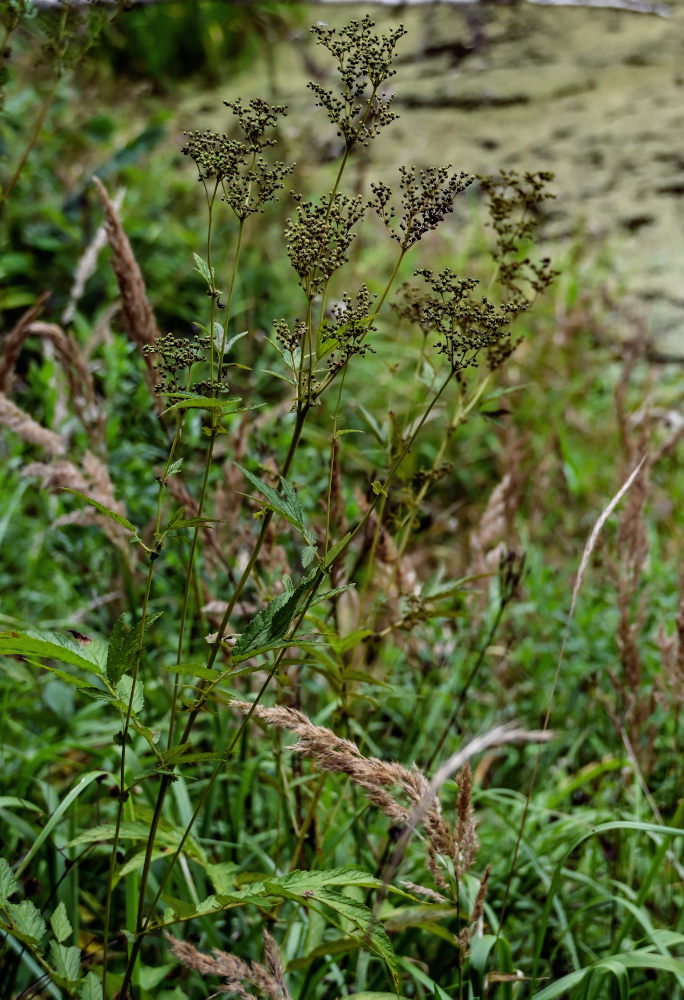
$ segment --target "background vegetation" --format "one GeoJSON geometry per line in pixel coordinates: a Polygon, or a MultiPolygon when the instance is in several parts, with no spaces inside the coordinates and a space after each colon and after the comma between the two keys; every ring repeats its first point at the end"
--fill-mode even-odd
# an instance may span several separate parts
{"type": "MultiPolygon", "coordinates": [[[[535,997],[682,996],[681,703],[684,696],[684,578],[681,573],[681,383],[678,367],[651,365],[645,318],[627,309],[611,278],[611,258],[582,233],[554,253],[557,280],[514,325],[515,352],[503,364],[463,371],[412,439],[435,388],[431,341],[386,306],[378,317],[373,353],[345,355],[344,397],[308,407],[286,489],[275,492],[300,414],[273,331],[273,320],[303,318],[308,304],[285,252],[284,228],[297,211],[288,188],[313,196],[333,185],[341,157],[323,110],[316,125],[284,118],[275,156],[298,163],[282,199],[248,222],[234,288],[230,282],[238,222],[217,200],[213,231],[215,278],[207,268],[207,204],[182,133],[206,128],[201,102],[218,82],[232,101],[241,70],[257,66],[269,99],[277,101],[276,46],[307,27],[309,12],[289,3],[149,5],[128,11],[38,12],[22,0],[2,4],[4,103],[1,125],[0,446],[0,743],[2,750],[0,897],[0,997],[103,997],[123,987],[137,1000],[205,997],[219,990],[279,997],[535,997]],[[109,258],[129,260],[115,221],[119,215],[145,282],[157,332],[189,339],[196,323],[211,328],[231,292],[228,336],[241,335],[229,355],[230,408],[183,409],[183,435],[169,459],[177,413],[159,418],[147,364],[109,258]],[[486,738],[468,772],[454,766],[439,790],[443,815],[457,837],[451,856],[428,823],[406,844],[406,825],[423,792],[415,773],[431,776],[476,737],[486,738]],[[354,585],[316,605],[301,581],[365,517],[345,560],[327,562],[325,590],[354,585]],[[232,638],[210,645],[261,533],[261,558],[231,617],[232,638]],[[93,174],[109,191],[109,250],[93,174]],[[237,646],[255,622],[268,626],[263,645],[237,646]],[[505,722],[537,735],[532,742],[506,742],[505,722]],[[195,120],[178,121],[180,97],[198,101],[195,120]],[[628,479],[630,488],[603,524],[598,516],[628,479]],[[105,506],[119,521],[60,488],[66,485],[105,506]],[[245,709],[271,677],[262,702],[245,725],[245,709]],[[291,612],[277,633],[274,601],[291,612]],[[333,742],[332,733],[359,746],[358,756],[333,742]],[[214,450],[204,490],[202,477],[208,440],[214,450]],[[413,443],[396,475],[388,476],[408,441],[413,443]]],[[[454,228],[425,235],[413,257],[402,262],[392,296],[418,265],[479,278],[496,305],[511,298],[489,253],[498,246],[481,184],[458,195],[454,228]]],[[[329,304],[364,282],[381,296],[398,255],[381,222],[368,213],[329,304]]],[[[363,150],[356,151],[342,180],[345,192],[371,198],[363,150]]],[[[208,120],[232,131],[236,117],[220,106],[208,120]]],[[[535,206],[541,258],[547,202],[535,206]]]]}

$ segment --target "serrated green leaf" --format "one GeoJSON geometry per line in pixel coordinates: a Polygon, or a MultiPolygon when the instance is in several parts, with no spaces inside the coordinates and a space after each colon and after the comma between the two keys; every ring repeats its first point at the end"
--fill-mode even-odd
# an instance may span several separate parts
{"type": "Polygon", "coordinates": [[[195,269],[205,280],[210,290],[213,290],[214,285],[213,280],[213,268],[210,270],[208,263],[200,256],[193,252],[193,256],[196,265],[195,269]]]}
{"type": "Polygon", "coordinates": [[[66,907],[62,900],[56,908],[50,918],[50,922],[53,933],[58,942],[63,942],[72,934],[72,927],[68,917],[66,907]]]}
{"type": "Polygon", "coordinates": [[[249,654],[254,655],[254,650],[267,648],[271,644],[284,638],[288,629],[296,614],[302,600],[309,592],[316,573],[312,573],[304,579],[292,593],[286,592],[273,599],[268,606],[255,616],[237,641],[233,649],[233,656],[235,663],[249,654]]]}
{"type": "Polygon", "coordinates": [[[11,921],[13,934],[23,941],[38,947],[46,932],[46,924],[34,903],[30,900],[25,900],[18,904],[8,904],[6,909],[11,921]]]}
{"type": "Polygon", "coordinates": [[[133,678],[127,675],[123,675],[116,684],[116,692],[118,697],[123,704],[124,710],[127,711],[130,703],[131,713],[135,715],[142,711],[144,704],[144,697],[143,682],[138,679],[135,684],[135,688],[131,702],[131,693],[133,689],[133,678]]]}
{"type": "Polygon", "coordinates": [[[301,503],[293,486],[282,476],[280,480],[282,489],[282,495],[291,509],[296,513],[297,518],[300,523],[303,521],[304,513],[301,503]]]}
{"type": "Polygon", "coordinates": [[[79,491],[66,487],[58,487],[63,491],[69,492],[79,497],[88,504],[92,506],[105,516],[125,528],[136,538],[138,537],[137,530],[131,522],[120,514],[79,491]]]}
{"type": "Polygon", "coordinates": [[[53,966],[58,976],[70,984],[76,982],[80,978],[81,966],[81,956],[80,949],[75,946],[67,946],[54,940],[50,942],[50,954],[53,966]]]}
{"type": "Polygon", "coordinates": [[[237,463],[233,463],[266,499],[264,506],[283,516],[288,522],[294,526],[311,546],[315,541],[310,531],[303,525],[304,512],[300,501],[292,485],[281,477],[281,484],[282,494],[237,463]]]}
{"type": "Polygon", "coordinates": [[[222,905],[213,894],[198,904],[188,902],[171,896],[163,895],[162,899],[173,910],[175,919],[186,920],[213,912],[223,907],[222,905]]]}
{"type": "Polygon", "coordinates": [[[206,869],[217,894],[231,894],[235,888],[235,877],[240,868],[233,862],[223,862],[221,863],[207,865],[206,869]]]}
{"type": "Polygon", "coordinates": [[[174,511],[169,521],[167,526],[166,531],[171,531],[179,522],[183,520],[185,514],[185,510],[184,506],[178,506],[174,511]]]}
{"type": "Polygon", "coordinates": [[[340,917],[350,920],[363,934],[367,947],[384,959],[392,975],[394,982],[398,986],[398,970],[391,942],[384,928],[366,905],[340,891],[343,887],[352,886],[375,887],[381,884],[380,880],[350,866],[331,870],[310,872],[297,871],[281,877],[264,881],[264,888],[275,895],[280,895],[313,908],[318,904],[329,908],[340,917]]]}
{"type": "Polygon", "coordinates": [[[116,622],[113,629],[107,656],[107,677],[111,684],[116,687],[121,677],[129,670],[133,668],[142,633],[147,631],[159,618],[163,612],[155,612],[147,615],[144,620],[139,622],[131,629],[127,627],[123,614],[116,622]]]}
{"type": "Polygon", "coordinates": [[[115,622],[110,637],[107,656],[107,677],[112,685],[116,684],[127,668],[127,638],[129,630],[125,620],[125,615],[121,614],[115,622]]]}
{"type": "Polygon", "coordinates": [[[297,870],[286,875],[266,880],[263,884],[283,886],[293,891],[310,891],[333,886],[343,887],[356,886],[367,888],[376,888],[382,886],[382,881],[376,877],[353,866],[343,866],[332,869],[311,871],[297,870]]]}
{"type": "Polygon", "coordinates": [[[312,545],[306,547],[302,552],[301,557],[301,561],[303,568],[307,568],[316,557],[317,551],[317,547],[312,545]]]}
{"type": "Polygon", "coordinates": [[[213,327],[213,338],[214,346],[217,352],[220,353],[222,344],[224,340],[225,334],[223,325],[219,320],[214,320],[213,327]]]}
{"type": "Polygon", "coordinates": [[[80,985],[79,990],[79,996],[80,1000],[103,1000],[102,993],[102,987],[101,983],[95,974],[91,970],[87,975],[84,980],[80,985]]]}
{"type": "Polygon", "coordinates": [[[355,583],[350,583],[330,590],[316,596],[310,603],[310,607],[313,607],[324,602],[329,599],[340,594],[355,588],[355,583]]]}
{"type": "Polygon", "coordinates": [[[166,479],[170,478],[178,473],[181,469],[183,465],[184,459],[180,458],[172,462],[165,474],[164,478],[166,479]]]}
{"type": "Polygon", "coordinates": [[[163,412],[166,414],[189,408],[205,409],[209,411],[214,410],[228,411],[233,404],[241,402],[239,397],[231,397],[230,399],[222,400],[197,394],[173,394],[182,396],[177,402],[166,408],[163,412]]]}
{"type": "MultiPolygon", "coordinates": [[[[246,330],[236,334],[225,343],[224,355],[224,359],[228,357],[234,345],[249,333],[246,330]]],[[[221,325],[221,331],[223,334],[223,328],[221,325]]],[[[242,368],[246,368],[246,366],[238,366],[242,368]]],[[[220,342],[219,344],[219,350],[220,348],[220,342]]]]}
{"type": "Polygon", "coordinates": [[[9,864],[5,858],[0,858],[0,906],[5,906],[11,896],[18,892],[19,888],[18,882],[9,864]]]}
{"type": "Polygon", "coordinates": [[[93,640],[87,643],[81,643],[72,636],[43,630],[28,630],[24,632],[10,631],[0,632],[0,654],[9,655],[22,655],[28,657],[44,657],[79,667],[92,673],[102,674],[105,668],[107,645],[98,640],[93,640]]]}

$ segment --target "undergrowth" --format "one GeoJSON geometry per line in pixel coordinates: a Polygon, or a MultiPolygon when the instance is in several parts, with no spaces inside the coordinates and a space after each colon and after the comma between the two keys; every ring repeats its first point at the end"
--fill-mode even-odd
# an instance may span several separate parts
{"type": "MultiPolygon", "coordinates": [[[[478,179],[448,165],[401,166],[396,181],[347,186],[351,164],[395,119],[388,83],[404,29],[378,34],[367,16],[340,29],[312,28],[334,72],[309,84],[340,149],[331,189],[312,193],[282,128],[287,109],[260,99],[226,101],[226,133],[196,125],[184,135],[184,183],[200,191],[206,225],[186,274],[150,295],[107,177],[93,177],[87,204],[103,218],[73,275],[51,270],[60,311],[20,281],[4,304],[8,325],[0,345],[0,420],[3,426],[2,586],[23,582],[2,610],[2,856],[0,860],[1,996],[180,1000],[220,993],[267,997],[579,997],[680,995],[682,977],[679,720],[684,654],[684,584],[670,571],[677,544],[651,526],[649,502],[669,523],[681,487],[675,463],[683,426],[675,383],[648,384],[647,339],[637,334],[614,359],[600,341],[602,307],[572,282],[584,262],[579,255],[554,294],[551,263],[535,246],[550,176],[507,171],[478,179]],[[491,257],[471,277],[436,259],[430,236],[467,196],[481,205],[491,257]],[[90,315],[89,281],[108,288],[95,262],[107,242],[120,301],[90,315]],[[590,375],[577,358],[602,358],[590,375]],[[587,394],[601,427],[588,424],[587,394]]],[[[19,233],[25,213],[16,170],[3,188],[3,211],[19,233]]],[[[22,170],[38,170],[31,136],[22,170]]],[[[19,20],[30,5],[12,2],[5,13],[19,20]]]]}

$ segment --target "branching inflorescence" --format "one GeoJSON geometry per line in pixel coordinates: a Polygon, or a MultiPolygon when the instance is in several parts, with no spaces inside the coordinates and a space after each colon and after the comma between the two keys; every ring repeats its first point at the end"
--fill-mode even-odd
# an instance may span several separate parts
{"type": "Polygon", "coordinates": [[[354,20],[339,30],[319,25],[311,27],[319,43],[335,58],[342,86],[338,93],[316,82],[309,82],[308,86],[316,95],[318,105],[325,109],[331,122],[337,129],[337,135],[343,138],[347,152],[359,141],[364,145],[397,117],[391,110],[393,95],[381,94],[381,87],[396,72],[391,68],[397,43],[406,32],[402,25],[387,34],[378,36],[373,33],[374,23],[367,14],[360,21],[354,20]]]}
{"type": "Polygon", "coordinates": [[[392,224],[397,215],[396,209],[391,205],[392,189],[382,181],[371,185],[374,197],[370,204],[382,220],[391,236],[404,251],[411,248],[428,232],[436,229],[453,208],[454,199],[473,182],[474,178],[462,170],[451,172],[451,166],[427,167],[419,170],[414,166],[400,166],[401,214],[398,229],[392,224]]]}
{"type": "Polygon", "coordinates": [[[224,102],[237,118],[243,139],[235,139],[213,130],[186,133],[186,142],[181,151],[196,162],[200,181],[214,180],[222,189],[222,197],[240,221],[263,209],[265,204],[275,199],[284,186],[284,180],[295,168],[280,161],[269,164],[262,153],[277,142],[274,138],[266,135],[266,130],[277,126],[279,118],[287,113],[283,105],[269,105],[265,100],[255,98],[246,106],[239,101],[224,102]]]}

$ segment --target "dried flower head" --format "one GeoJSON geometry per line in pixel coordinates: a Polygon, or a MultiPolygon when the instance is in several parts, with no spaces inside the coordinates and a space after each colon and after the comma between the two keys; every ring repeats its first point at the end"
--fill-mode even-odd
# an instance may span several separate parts
{"type": "Polygon", "coordinates": [[[492,251],[492,255],[498,266],[498,282],[516,296],[521,296],[524,286],[529,286],[535,294],[541,293],[549,286],[558,272],[552,269],[550,259],[546,257],[539,261],[533,261],[523,254],[533,242],[541,219],[540,208],[543,201],[556,197],[547,188],[547,184],[553,180],[553,174],[543,171],[536,173],[527,172],[521,176],[515,170],[503,171],[497,176],[478,176],[481,189],[487,198],[491,223],[496,235],[496,244],[492,251]]]}
{"type": "Polygon", "coordinates": [[[284,180],[295,168],[280,161],[269,164],[262,154],[266,148],[275,144],[275,139],[265,134],[268,129],[277,126],[279,117],[287,114],[283,105],[271,105],[256,97],[245,106],[240,101],[224,102],[237,118],[242,138],[236,139],[213,130],[185,133],[186,139],[182,152],[193,159],[198,169],[200,181],[214,180],[221,189],[223,198],[239,220],[244,220],[250,215],[263,210],[263,206],[277,197],[277,192],[284,187],[284,180]]]}
{"type": "Polygon", "coordinates": [[[397,215],[396,209],[391,205],[392,189],[383,182],[370,184],[374,197],[370,203],[385,225],[393,239],[406,251],[416,243],[428,232],[435,229],[452,210],[455,198],[473,182],[474,178],[462,170],[452,172],[449,166],[426,167],[419,170],[414,166],[400,166],[400,182],[402,213],[397,230],[392,224],[397,215]]]}
{"type": "Polygon", "coordinates": [[[367,14],[360,20],[353,19],[340,30],[316,24],[311,28],[317,40],[335,58],[341,85],[338,93],[315,82],[307,84],[316,96],[318,105],[325,109],[331,122],[337,129],[337,135],[343,138],[348,152],[358,141],[365,145],[384,127],[397,117],[391,110],[393,95],[382,94],[380,88],[396,72],[391,68],[397,42],[406,32],[402,25],[384,35],[373,34],[375,24],[367,14]]]}
{"type": "Polygon", "coordinates": [[[416,808],[427,802],[421,816],[421,821],[426,834],[427,866],[439,887],[446,888],[446,881],[443,874],[443,859],[450,859],[455,868],[462,848],[455,833],[444,818],[439,797],[430,794],[430,787],[426,777],[414,766],[409,769],[398,763],[383,761],[374,757],[364,757],[354,742],[338,737],[329,729],[315,725],[301,712],[293,708],[252,706],[247,703],[234,701],[231,706],[244,715],[252,710],[254,716],[269,724],[295,733],[299,740],[290,749],[314,760],[317,766],[324,771],[347,774],[353,782],[363,789],[370,801],[395,823],[410,823],[416,808]]]}
{"type": "Polygon", "coordinates": [[[394,305],[396,312],[402,317],[419,324],[425,336],[431,333],[437,335],[435,350],[446,357],[453,371],[457,372],[477,365],[480,353],[486,350],[490,367],[495,367],[511,352],[510,335],[510,324],[517,314],[527,308],[527,302],[516,301],[495,305],[486,298],[476,299],[472,294],[478,284],[476,279],[458,277],[449,267],[438,273],[422,267],[414,273],[423,278],[430,291],[421,294],[419,290],[409,285],[403,288],[405,304],[394,305]]]}
{"type": "Polygon", "coordinates": [[[153,366],[161,375],[161,379],[154,387],[155,393],[161,394],[182,391],[191,391],[199,395],[214,396],[229,389],[227,376],[228,364],[222,363],[218,372],[214,363],[214,377],[192,380],[192,367],[198,363],[209,365],[211,343],[208,334],[199,332],[204,329],[196,325],[194,338],[178,338],[170,333],[156,338],[154,343],[143,348],[145,355],[154,355],[157,359],[153,366]]]}
{"type": "Polygon", "coordinates": [[[218,992],[222,994],[234,994],[245,1000],[255,1000],[254,996],[243,986],[245,982],[256,988],[259,994],[268,1000],[292,1000],[285,982],[282,963],[275,941],[264,928],[263,934],[267,967],[256,962],[248,962],[238,957],[217,949],[211,955],[201,952],[188,942],[178,940],[167,933],[165,935],[170,945],[170,950],[184,965],[205,975],[215,975],[221,977],[223,981],[218,992]]]}
{"type": "Polygon", "coordinates": [[[321,292],[334,272],[348,260],[347,252],[355,235],[354,228],[363,215],[364,209],[361,197],[350,198],[340,193],[324,195],[319,202],[304,201],[300,195],[293,195],[298,206],[295,219],[288,220],[285,232],[287,252],[293,267],[299,276],[299,283],[306,292],[307,298],[312,299],[321,292]]]}
{"type": "Polygon", "coordinates": [[[371,293],[364,283],[354,299],[346,293],[341,301],[333,304],[330,309],[330,318],[326,319],[323,330],[325,336],[330,342],[330,352],[325,360],[331,373],[341,370],[353,355],[361,356],[374,350],[372,346],[366,342],[367,335],[376,329],[372,324],[372,305],[377,296],[371,293]]]}

